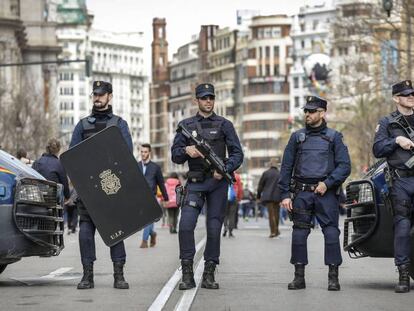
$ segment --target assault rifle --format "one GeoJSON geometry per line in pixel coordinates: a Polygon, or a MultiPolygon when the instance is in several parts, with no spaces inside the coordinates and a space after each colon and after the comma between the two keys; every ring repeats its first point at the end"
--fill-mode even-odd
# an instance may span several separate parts
{"type": "Polygon", "coordinates": [[[181,124],[179,124],[177,132],[180,132],[194,143],[196,148],[203,156],[203,160],[209,165],[211,169],[215,170],[224,177],[229,184],[233,184],[233,179],[232,174],[228,173],[224,163],[217,155],[213,150],[209,144],[200,136],[198,134],[195,130],[192,133],[181,124]]]}
{"type": "MultiPolygon", "coordinates": [[[[402,114],[393,117],[390,123],[394,123],[401,127],[402,128],[408,136],[410,140],[414,142],[414,131],[409,124],[406,119],[402,114]]],[[[408,161],[406,161],[405,165],[410,169],[414,167],[414,151],[412,147],[410,150],[413,155],[408,161]]]]}

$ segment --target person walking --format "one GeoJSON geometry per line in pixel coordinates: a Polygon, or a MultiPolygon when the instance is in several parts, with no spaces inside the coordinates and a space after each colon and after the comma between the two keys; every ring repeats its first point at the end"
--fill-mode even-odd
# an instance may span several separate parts
{"type": "MultiPolygon", "coordinates": [[[[140,149],[141,161],[138,162],[138,165],[155,197],[157,194],[157,187],[159,187],[163,197],[164,202],[168,202],[169,198],[166,190],[163,176],[161,171],[161,167],[157,164],[151,161],[151,154],[152,150],[151,145],[146,143],[141,145],[140,149]]],[[[154,223],[153,223],[146,226],[143,231],[142,241],[140,247],[141,248],[148,248],[148,246],[153,247],[157,244],[157,234],[154,228],[154,223]],[[148,245],[148,240],[150,237],[150,245],[148,245]]]]}
{"type": "Polygon", "coordinates": [[[278,163],[277,159],[272,158],[269,164],[270,168],[263,173],[260,179],[258,184],[257,195],[257,199],[261,201],[266,207],[268,211],[269,225],[270,229],[270,233],[269,238],[273,238],[280,235],[279,227],[280,203],[280,191],[278,185],[280,175],[279,171],[277,167],[278,163]]]}

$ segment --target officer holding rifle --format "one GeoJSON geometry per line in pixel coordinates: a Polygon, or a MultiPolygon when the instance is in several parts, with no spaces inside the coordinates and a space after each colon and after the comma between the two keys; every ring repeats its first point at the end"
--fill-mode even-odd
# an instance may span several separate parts
{"type": "Polygon", "coordinates": [[[410,233],[413,222],[414,210],[413,204],[414,196],[414,123],[414,89],[410,80],[405,80],[392,85],[392,98],[396,105],[396,110],[389,115],[381,119],[376,128],[375,139],[373,147],[373,152],[376,158],[386,158],[388,165],[387,178],[393,210],[394,236],[394,252],[395,264],[398,268],[399,274],[399,280],[395,287],[395,292],[400,293],[405,293],[410,291],[410,278],[409,273],[411,246],[411,242],[410,233]]]}
{"type": "Polygon", "coordinates": [[[198,217],[206,201],[207,204],[207,240],[204,255],[205,263],[201,288],[218,289],[220,285],[215,281],[214,274],[216,265],[219,264],[220,246],[220,234],[225,214],[228,186],[231,181],[231,173],[241,165],[243,160],[243,154],[241,146],[233,125],[230,121],[214,113],[215,96],[213,84],[204,83],[197,86],[195,90],[195,102],[198,106],[197,114],[180,122],[177,131],[171,151],[173,163],[184,164],[187,160],[189,165],[188,181],[181,207],[181,217],[179,227],[179,235],[180,255],[182,270],[182,281],[179,285],[179,290],[186,290],[195,287],[193,268],[193,259],[195,255],[195,248],[194,231],[198,217]]]}

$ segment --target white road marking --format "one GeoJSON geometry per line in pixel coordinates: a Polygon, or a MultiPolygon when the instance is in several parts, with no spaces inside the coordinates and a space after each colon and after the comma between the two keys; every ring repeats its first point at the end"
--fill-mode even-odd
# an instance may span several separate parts
{"type": "MultiPolygon", "coordinates": [[[[181,277],[181,272],[180,267],[179,267],[172,276],[162,289],[152,304],[149,308],[148,311],[157,311],[162,310],[163,306],[164,307],[171,295],[179,281],[181,277]]],[[[203,248],[206,242],[206,237],[204,237],[196,246],[196,254],[203,248]]]]}
{"type": "Polygon", "coordinates": [[[31,277],[13,278],[9,278],[25,284],[29,286],[34,285],[45,284],[47,283],[61,281],[77,279],[80,277],[78,276],[62,276],[62,274],[66,273],[72,270],[74,268],[72,267],[62,267],[52,272],[47,275],[39,277],[31,277]]]}

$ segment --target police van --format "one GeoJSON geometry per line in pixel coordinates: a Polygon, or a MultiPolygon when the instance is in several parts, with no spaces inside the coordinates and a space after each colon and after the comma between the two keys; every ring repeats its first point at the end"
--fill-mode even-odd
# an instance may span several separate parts
{"type": "MultiPolygon", "coordinates": [[[[371,167],[365,176],[360,180],[353,181],[347,184],[346,189],[346,205],[347,215],[344,225],[344,250],[348,252],[351,258],[373,257],[394,258],[394,250],[393,213],[389,195],[389,190],[387,185],[384,171],[387,167],[386,160],[381,160],[371,167]]],[[[410,276],[414,280],[414,227],[412,227],[411,234],[411,255],[410,276]]]]}
{"type": "Polygon", "coordinates": [[[64,225],[63,218],[63,203],[61,199],[61,185],[48,181],[41,175],[33,169],[6,152],[0,150],[0,273],[2,273],[8,265],[18,261],[23,257],[34,256],[49,257],[58,255],[64,247],[63,236],[64,225]]]}

